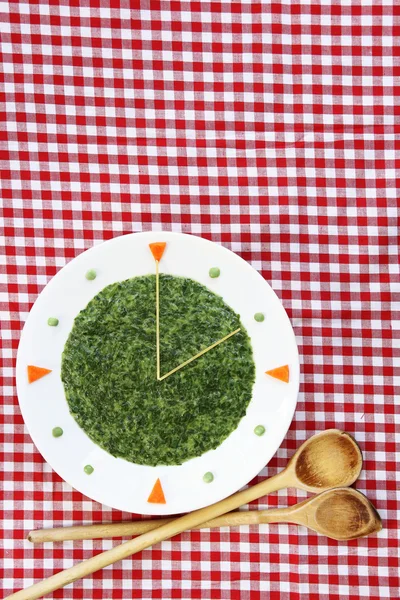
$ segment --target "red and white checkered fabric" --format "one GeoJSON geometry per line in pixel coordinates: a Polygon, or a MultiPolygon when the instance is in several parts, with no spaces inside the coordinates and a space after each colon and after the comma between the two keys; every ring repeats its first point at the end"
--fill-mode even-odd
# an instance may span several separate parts
{"type": "MultiPolygon", "coordinates": [[[[2,422],[0,458],[2,552],[0,584],[4,596],[113,545],[112,541],[69,543],[33,547],[24,537],[33,528],[126,519],[132,517],[92,502],[62,481],[41,458],[23,424],[16,396],[14,370],[19,334],[30,308],[44,285],[67,262],[94,243],[133,231],[166,229],[200,235],[231,248],[258,269],[277,292],[291,318],[299,345],[302,375],[298,408],[286,440],[259,478],[276,474],[306,437],[331,426],[353,432],[366,458],[358,487],[377,507],[385,525],[381,535],[341,544],[294,526],[278,525],[186,533],[54,593],[54,599],[190,598],[215,599],[399,599],[399,452],[398,448],[399,394],[394,370],[399,364],[399,232],[400,104],[400,4],[395,0],[343,0],[267,2],[150,1],[114,3],[91,0],[73,1],[1,2],[1,199],[4,240],[2,259],[2,422]]],[[[291,490],[258,501],[260,507],[291,504],[305,495],[291,490]]]]}

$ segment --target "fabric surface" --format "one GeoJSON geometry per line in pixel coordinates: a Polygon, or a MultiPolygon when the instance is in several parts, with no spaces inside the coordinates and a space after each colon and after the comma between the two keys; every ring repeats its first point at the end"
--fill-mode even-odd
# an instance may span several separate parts
{"type": "MultiPolygon", "coordinates": [[[[396,1],[252,2],[150,2],[112,3],[84,0],[80,2],[1,3],[1,141],[2,311],[1,496],[2,558],[0,562],[0,588],[3,597],[113,545],[111,541],[77,542],[33,547],[24,537],[34,528],[127,519],[132,517],[91,501],[63,482],[37,452],[23,423],[16,395],[14,372],[20,330],[38,293],[59,269],[85,249],[118,235],[151,229],[180,231],[206,237],[235,251],[262,273],[282,300],[297,335],[301,364],[301,387],[295,417],[283,445],[256,480],[277,474],[304,439],[325,428],[338,427],[354,434],[365,456],[364,468],[356,487],[367,495],[382,515],[384,529],[379,535],[346,543],[333,541],[297,526],[277,525],[185,533],[54,593],[53,598],[110,598],[297,599],[368,599],[399,598],[399,491],[398,411],[399,321],[398,201],[400,156],[399,94],[400,58],[400,6],[396,1]]],[[[251,508],[284,506],[306,497],[292,488],[256,502],[251,508]]]]}

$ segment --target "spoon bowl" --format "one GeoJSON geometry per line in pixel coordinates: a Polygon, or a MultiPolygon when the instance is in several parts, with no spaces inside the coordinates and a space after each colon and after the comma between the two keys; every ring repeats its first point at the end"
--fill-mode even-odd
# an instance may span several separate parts
{"type": "MultiPolygon", "coordinates": [[[[362,493],[352,488],[336,488],[312,497],[288,509],[280,509],[282,514],[286,516],[287,521],[305,526],[319,533],[336,540],[350,540],[376,533],[382,529],[381,519],[375,508],[362,493]]],[[[266,522],[274,522],[274,511],[265,511],[268,515],[266,522]]]]}
{"type": "Polygon", "coordinates": [[[362,457],[361,450],[352,436],[347,433],[337,429],[330,429],[313,436],[304,443],[293,456],[285,470],[296,480],[292,485],[307,491],[316,493],[336,487],[347,487],[354,483],[359,476],[362,468],[362,457]]]}

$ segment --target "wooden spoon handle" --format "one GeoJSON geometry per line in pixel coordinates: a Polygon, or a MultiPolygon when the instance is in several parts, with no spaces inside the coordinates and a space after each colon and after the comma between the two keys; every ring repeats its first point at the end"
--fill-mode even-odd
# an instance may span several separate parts
{"type": "Polygon", "coordinates": [[[173,518],[164,519],[142,520],[130,522],[112,523],[66,527],[32,530],[27,537],[29,541],[35,544],[50,542],[59,542],[71,540],[82,540],[117,537],[124,537],[140,535],[167,523],[173,520],[173,518]]]}
{"type": "Polygon", "coordinates": [[[152,531],[143,534],[138,537],[128,541],[78,564],[66,570],[60,572],[41,582],[35,584],[10,596],[5,600],[35,600],[105,567],[166,539],[170,538],[186,530],[191,529],[203,523],[235,509],[260,497],[288,486],[292,480],[290,471],[285,470],[275,476],[237,493],[221,501],[173,520],[152,531]]]}
{"type": "MultiPolygon", "coordinates": [[[[103,524],[86,526],[61,527],[59,528],[35,530],[29,533],[28,538],[32,543],[57,542],[71,540],[83,540],[103,538],[124,537],[139,535],[155,529],[174,520],[172,517],[165,519],[158,519],[129,522],[103,524]]],[[[228,526],[236,526],[254,524],[258,524],[260,511],[251,511],[231,512],[196,526],[192,529],[212,528],[228,526]]]]}

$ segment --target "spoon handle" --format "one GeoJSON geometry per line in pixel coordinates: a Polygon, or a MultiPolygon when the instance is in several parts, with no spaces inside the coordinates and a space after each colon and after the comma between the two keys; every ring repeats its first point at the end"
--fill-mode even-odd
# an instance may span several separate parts
{"type": "MultiPolygon", "coordinates": [[[[36,544],[47,542],[57,542],[71,540],[82,540],[118,537],[126,537],[139,535],[155,529],[174,520],[173,518],[162,519],[142,520],[132,522],[112,523],[84,526],[63,527],[50,529],[44,529],[31,531],[28,536],[29,541],[36,544]]],[[[255,511],[244,511],[232,512],[225,514],[196,526],[192,529],[212,528],[230,526],[236,526],[254,524],[258,524],[265,521],[260,521],[260,515],[262,511],[253,510],[255,511]]]]}
{"type": "Polygon", "coordinates": [[[116,546],[87,560],[73,566],[27,588],[9,596],[6,600],[35,600],[105,567],[153,545],[163,540],[168,539],[186,530],[191,529],[205,522],[231,511],[260,497],[288,486],[291,480],[290,471],[285,470],[273,477],[251,487],[236,493],[226,499],[173,520],[152,531],[143,534],[138,537],[116,546]]]}

